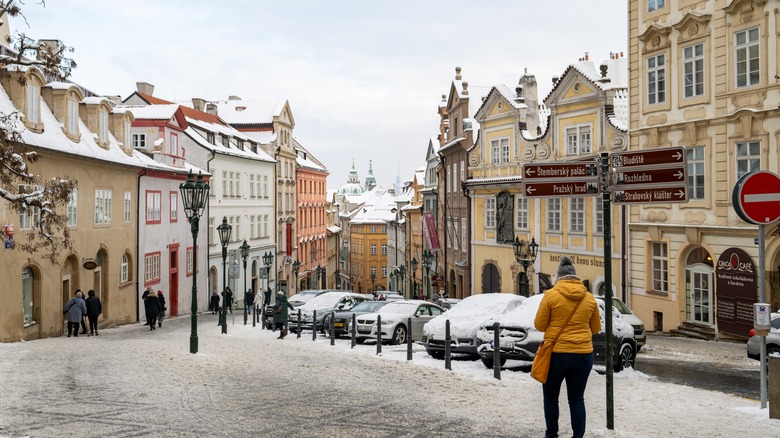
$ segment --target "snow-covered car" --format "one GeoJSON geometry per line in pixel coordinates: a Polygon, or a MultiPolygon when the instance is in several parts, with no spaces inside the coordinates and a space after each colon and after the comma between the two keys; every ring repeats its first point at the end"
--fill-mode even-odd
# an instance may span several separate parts
{"type": "MultiPolygon", "coordinates": [[[[771,328],[769,333],[766,338],[766,351],[768,356],[774,353],[780,353],[780,313],[771,313],[771,328]]],[[[760,353],[761,337],[755,335],[755,331],[751,328],[749,337],[746,347],[748,357],[756,360],[760,360],[760,353]]]]}
{"type": "MultiPolygon", "coordinates": [[[[639,352],[642,347],[646,344],[646,336],[644,323],[637,317],[623,301],[613,296],[613,307],[619,311],[623,317],[623,319],[631,325],[634,331],[634,338],[637,344],[636,351],[639,352]]],[[[603,300],[605,298],[601,296],[596,296],[597,299],[603,300]]]]}
{"type": "Polygon", "coordinates": [[[452,309],[451,308],[461,301],[461,299],[449,298],[441,298],[440,300],[435,303],[438,304],[443,308],[446,310],[452,309]]]}
{"type": "Polygon", "coordinates": [[[369,299],[366,295],[342,291],[332,291],[319,294],[304,304],[296,307],[294,311],[289,312],[288,326],[293,333],[297,332],[298,322],[298,311],[300,310],[301,321],[300,322],[301,329],[324,331],[324,327],[329,326],[334,312],[340,310],[350,310],[358,304],[369,299]],[[315,310],[316,312],[316,321],[313,320],[315,310]]]}
{"type": "Polygon", "coordinates": [[[455,353],[463,353],[476,356],[478,344],[476,334],[479,327],[486,320],[498,316],[514,309],[521,304],[525,297],[508,293],[489,293],[469,296],[456,304],[444,314],[433,319],[423,327],[422,341],[429,355],[439,359],[444,358],[446,341],[446,322],[450,321],[450,352],[455,353]]]}
{"type": "MultiPolygon", "coordinates": [[[[353,314],[357,316],[369,313],[375,313],[383,306],[391,302],[386,300],[384,301],[365,301],[346,311],[338,311],[334,312],[333,317],[334,334],[337,338],[342,335],[351,335],[352,321],[353,314]]],[[[326,333],[330,331],[330,326],[326,324],[325,328],[326,333]]]]}
{"type": "MultiPolygon", "coordinates": [[[[502,366],[508,359],[532,362],[538,348],[544,339],[544,333],[537,331],[534,327],[534,319],[544,294],[538,294],[525,299],[522,304],[512,311],[491,320],[485,321],[484,325],[479,329],[477,335],[479,339],[478,352],[483,363],[487,368],[492,368],[494,364],[494,323],[499,322],[500,362],[502,366]]],[[[633,337],[634,331],[618,310],[613,308],[613,371],[619,371],[629,367],[633,368],[636,356],[636,342],[633,337]]],[[[593,335],[594,357],[594,364],[603,366],[606,362],[606,340],[604,318],[604,300],[597,300],[602,322],[602,329],[600,333],[593,335]]]]}
{"type": "MultiPolygon", "coordinates": [[[[302,290],[288,298],[288,302],[295,308],[299,307],[322,293],[328,292],[330,290],[319,290],[314,289],[310,290],[302,290]]],[[[273,325],[273,311],[275,304],[270,304],[264,307],[265,317],[267,328],[271,329],[273,325]]]]}
{"type": "Polygon", "coordinates": [[[423,326],[433,318],[443,313],[444,309],[435,304],[420,300],[399,300],[390,302],[374,313],[364,314],[357,317],[357,342],[361,343],[367,339],[377,339],[378,328],[377,317],[381,315],[382,322],[381,329],[382,339],[396,345],[406,343],[411,328],[412,340],[420,340],[422,336],[423,326]],[[409,318],[411,318],[411,327],[407,327],[409,318]]]}

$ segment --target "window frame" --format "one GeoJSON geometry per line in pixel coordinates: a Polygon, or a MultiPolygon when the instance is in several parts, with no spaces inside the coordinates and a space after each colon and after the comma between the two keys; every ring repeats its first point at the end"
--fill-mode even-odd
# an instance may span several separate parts
{"type": "Polygon", "coordinates": [[[522,230],[528,230],[528,198],[521,196],[516,196],[516,217],[515,224],[517,229],[522,230]]]}
{"type": "Polygon", "coordinates": [[[645,97],[648,105],[650,106],[666,104],[666,91],[667,79],[666,68],[667,64],[666,59],[666,52],[649,55],[645,57],[645,78],[646,82],[645,97]],[[658,61],[661,57],[663,64],[659,68],[658,61]],[[655,91],[651,91],[651,85],[655,85],[655,91]],[[654,66],[650,67],[651,60],[654,60],[654,66]],[[655,74],[655,79],[651,79],[651,74],[655,74]],[[659,90],[659,83],[663,85],[659,90]],[[659,80],[659,73],[661,77],[659,80]]]}
{"type": "Polygon", "coordinates": [[[662,242],[654,241],[649,243],[651,247],[649,252],[651,269],[650,282],[650,290],[655,293],[662,294],[669,294],[669,273],[668,246],[667,242],[662,242]]]}
{"type": "Polygon", "coordinates": [[[69,198],[67,206],[67,226],[73,228],[77,227],[78,223],[78,188],[74,187],[69,198]]]}
{"type": "Polygon", "coordinates": [[[561,198],[554,198],[550,197],[552,198],[547,198],[547,207],[546,228],[548,232],[555,233],[561,233],[561,216],[562,212],[561,205],[561,198]]]}
{"type": "Polygon", "coordinates": [[[95,196],[94,225],[110,225],[112,222],[112,189],[104,188],[95,188],[95,196]]]}
{"type": "Polygon", "coordinates": [[[694,146],[686,148],[687,184],[688,196],[689,200],[701,201],[706,199],[707,190],[706,171],[706,162],[704,150],[705,146],[694,146]],[[694,179],[701,177],[701,183],[697,184],[694,179]],[[700,152],[700,157],[697,156],[696,152],[700,152]]]}
{"type": "Polygon", "coordinates": [[[584,234],[586,229],[585,219],[586,203],[584,197],[571,197],[569,200],[569,232],[573,234],[584,234]]]}
{"type": "Polygon", "coordinates": [[[132,140],[132,147],[135,149],[145,149],[147,144],[146,139],[146,134],[144,133],[133,133],[131,134],[132,140]]]}
{"type": "Polygon", "coordinates": [[[186,276],[189,277],[193,276],[194,270],[193,264],[194,258],[194,247],[190,246],[186,248],[185,257],[185,266],[186,276]]]}
{"type": "Polygon", "coordinates": [[[127,224],[131,223],[132,219],[132,191],[124,191],[123,199],[124,207],[124,222],[127,224]]]}
{"type": "Polygon", "coordinates": [[[73,99],[67,99],[66,107],[68,121],[67,122],[68,132],[74,135],[79,134],[79,102],[73,99]]]}
{"type": "Polygon", "coordinates": [[[743,175],[752,171],[750,167],[743,171],[739,170],[741,162],[747,162],[748,167],[752,162],[756,162],[753,170],[761,170],[761,140],[747,140],[749,141],[736,142],[734,147],[735,165],[735,181],[739,179],[743,175]],[[749,155],[739,155],[740,145],[746,145],[751,150],[754,145],[757,149],[758,153],[757,155],[752,154],[748,149],[749,155]]]}
{"type": "MultiPolygon", "coordinates": [[[[39,226],[41,214],[41,207],[31,206],[20,210],[19,209],[18,215],[20,224],[19,229],[23,231],[33,230],[39,226]]],[[[42,190],[44,187],[26,184],[19,184],[19,193],[31,193],[38,190],[42,190]]]]}
{"type": "Polygon", "coordinates": [[[144,256],[144,285],[146,286],[161,283],[161,252],[156,252],[146,253],[144,256]]]}
{"type": "Polygon", "coordinates": [[[705,70],[706,66],[705,59],[705,45],[703,41],[699,41],[682,47],[682,79],[683,99],[693,99],[703,97],[706,93],[706,77],[705,70]],[[687,56],[685,52],[689,50],[692,50],[692,56],[687,56]],[[696,48],[701,48],[701,54],[696,54],[696,48]],[[701,88],[699,93],[696,92],[697,83],[701,88]],[[690,86],[688,82],[689,75],[692,78],[690,86]],[[687,72],[689,65],[691,68],[691,72],[687,72]],[[698,83],[696,79],[697,75],[700,79],[698,83]],[[701,67],[699,71],[697,65],[701,67]],[[690,87],[691,93],[688,92],[690,87]]]}
{"type": "Polygon", "coordinates": [[[120,263],[120,284],[124,284],[129,282],[130,274],[129,270],[130,268],[130,262],[129,257],[127,253],[122,255],[120,263]]]}
{"type": "Polygon", "coordinates": [[[647,11],[648,13],[652,13],[661,10],[665,7],[665,0],[647,0],[647,11]]]}
{"type": "Polygon", "coordinates": [[[485,198],[485,229],[496,229],[496,196],[489,196],[485,198]]]}
{"type": "Polygon", "coordinates": [[[169,208],[169,212],[170,216],[169,217],[170,223],[178,223],[178,192],[172,190],[169,194],[169,201],[170,203],[169,208]]]}
{"type": "Polygon", "coordinates": [[[589,155],[593,153],[593,127],[591,122],[586,124],[580,124],[566,127],[564,131],[564,135],[566,146],[566,155],[570,156],[589,155]],[[587,134],[587,148],[585,148],[583,136],[587,134]],[[574,143],[570,142],[573,138],[574,143]]]}
{"type": "Polygon", "coordinates": [[[161,191],[157,190],[147,190],[145,193],[145,224],[161,224],[161,191]]]}
{"type": "Polygon", "coordinates": [[[761,84],[761,36],[760,25],[756,25],[751,27],[734,31],[733,35],[734,59],[734,89],[741,89],[756,86],[761,84]],[[746,53],[745,61],[745,72],[743,75],[745,78],[745,83],[740,85],[739,80],[740,76],[739,69],[740,62],[739,57],[742,50],[746,53]],[[757,36],[755,41],[749,41],[750,31],[756,31],[757,36]],[[750,49],[755,47],[757,54],[755,58],[749,58],[750,49]],[[755,70],[750,70],[750,63],[754,59],[758,62],[755,70]],[[745,42],[741,44],[737,41],[740,34],[745,34],[745,42]],[[752,83],[751,75],[754,71],[757,76],[756,81],[752,83]]]}

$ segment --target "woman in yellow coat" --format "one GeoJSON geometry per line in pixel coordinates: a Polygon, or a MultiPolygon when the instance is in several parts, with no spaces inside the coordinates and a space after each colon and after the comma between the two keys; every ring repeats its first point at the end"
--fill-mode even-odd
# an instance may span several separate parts
{"type": "Polygon", "coordinates": [[[544,339],[551,342],[561,330],[563,330],[554,346],[547,381],[543,385],[543,398],[546,427],[546,437],[557,437],[559,412],[558,401],[562,381],[566,381],[573,433],[573,437],[579,438],[584,435],[586,420],[584,393],[593,364],[593,352],[592,335],[600,331],[601,324],[598,306],[595,299],[577,276],[571,259],[563,256],[559,264],[556,283],[553,288],[545,292],[536,315],[534,323],[537,330],[544,332],[544,339]],[[571,320],[563,327],[571,314],[571,320]],[[573,315],[576,304],[581,301],[573,315]]]}

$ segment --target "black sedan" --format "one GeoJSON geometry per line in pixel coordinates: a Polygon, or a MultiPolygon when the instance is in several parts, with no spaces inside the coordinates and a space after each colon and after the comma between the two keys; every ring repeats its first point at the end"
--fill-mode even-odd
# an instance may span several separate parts
{"type": "MultiPolygon", "coordinates": [[[[350,335],[352,319],[353,315],[358,315],[377,312],[379,308],[389,303],[391,301],[365,301],[346,311],[338,311],[334,313],[333,318],[334,334],[336,338],[342,335],[350,335]]],[[[325,331],[329,334],[330,326],[326,326],[325,331]]]]}

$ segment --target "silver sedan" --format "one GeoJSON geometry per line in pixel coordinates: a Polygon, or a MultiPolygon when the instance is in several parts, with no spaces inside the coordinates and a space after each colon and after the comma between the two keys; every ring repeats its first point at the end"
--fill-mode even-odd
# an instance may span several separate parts
{"type": "Polygon", "coordinates": [[[370,339],[377,339],[378,328],[377,324],[378,316],[381,316],[381,333],[382,339],[396,345],[406,343],[411,328],[412,340],[422,340],[423,326],[430,320],[444,312],[442,308],[435,304],[420,300],[400,300],[391,302],[381,308],[375,313],[359,315],[356,321],[358,343],[370,339]],[[411,327],[407,326],[411,317],[411,327]]]}

